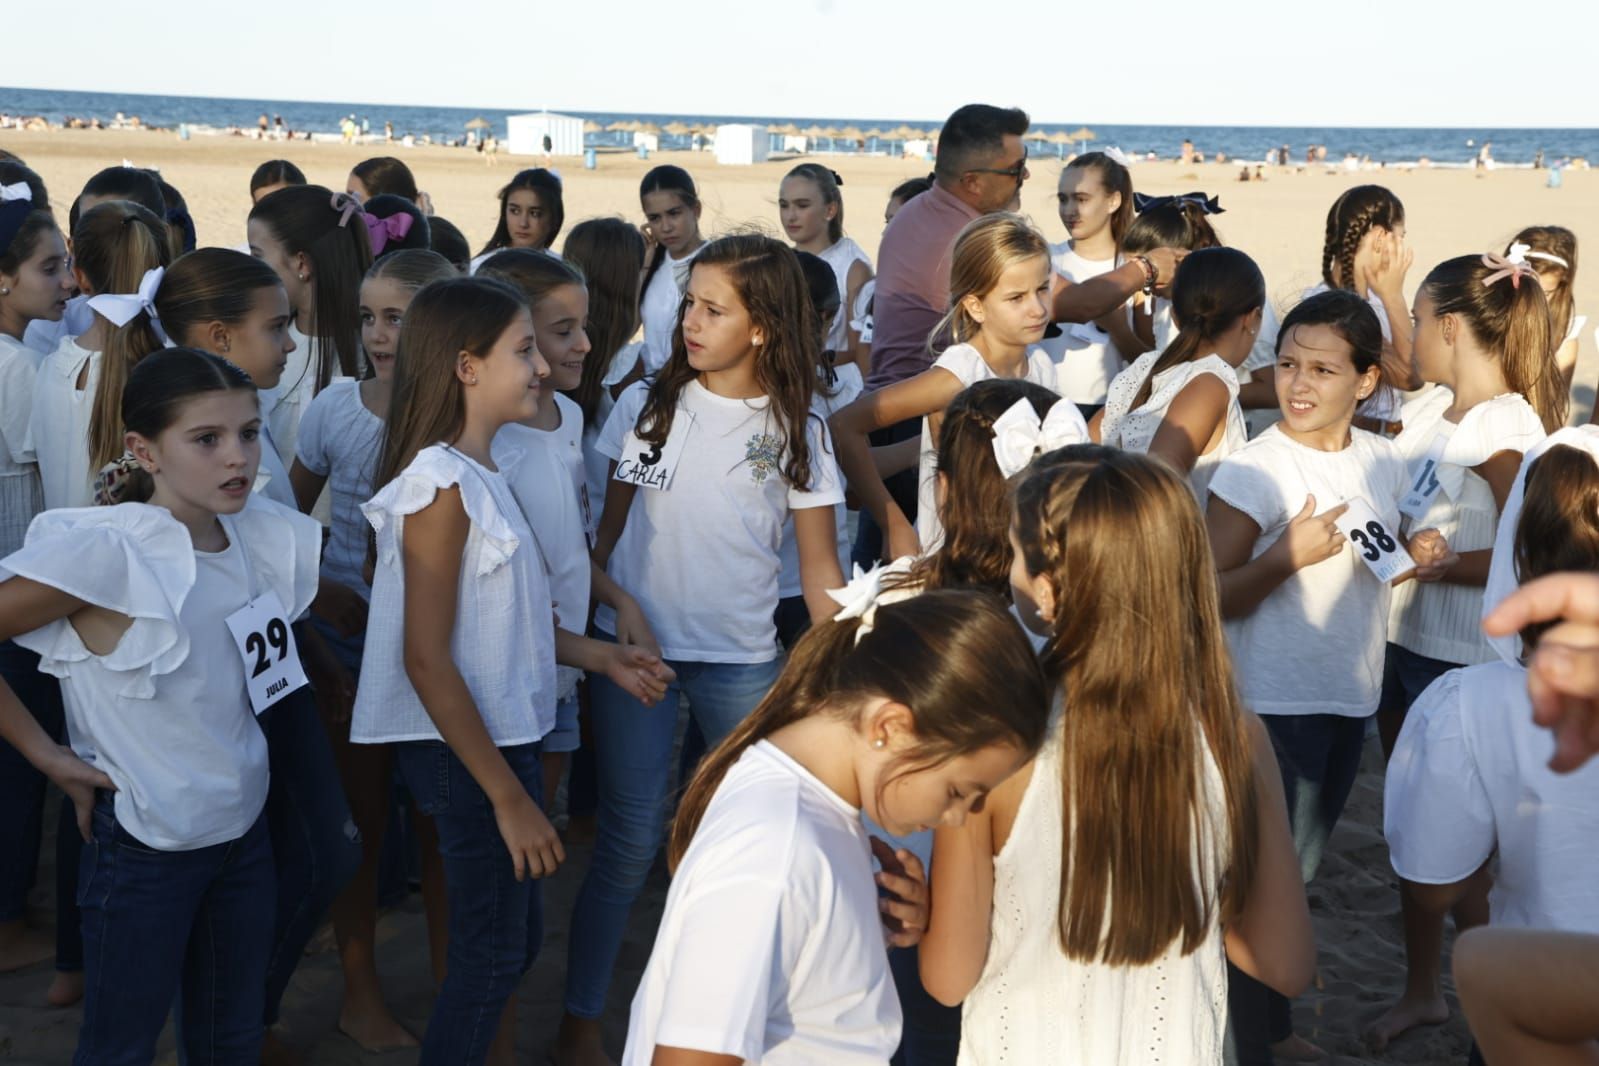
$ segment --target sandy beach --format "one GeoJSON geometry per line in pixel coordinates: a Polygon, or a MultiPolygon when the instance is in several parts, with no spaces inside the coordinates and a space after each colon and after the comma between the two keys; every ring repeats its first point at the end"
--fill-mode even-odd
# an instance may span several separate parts
{"type": "MultiPolygon", "coordinates": [[[[1239,183],[1234,165],[1136,164],[1133,178],[1140,191],[1162,193],[1199,190],[1219,196],[1226,212],[1213,220],[1223,239],[1257,259],[1280,310],[1318,281],[1324,213],[1341,190],[1355,184],[1379,181],[1403,199],[1416,263],[1407,282],[1411,292],[1431,265],[1454,254],[1500,249],[1521,226],[1556,223],[1574,229],[1582,242],[1599,238],[1584,222],[1599,217],[1599,172],[1566,172],[1563,189],[1546,189],[1544,172],[1446,170],[1327,172],[1268,168],[1266,182],[1239,183]]],[[[441,148],[266,142],[223,136],[182,141],[168,133],[121,131],[2,132],[0,146],[17,154],[44,177],[61,221],[76,190],[96,169],[125,160],[156,168],[186,196],[203,244],[238,245],[243,241],[250,172],[259,161],[284,156],[302,167],[310,179],[342,190],[350,166],[371,154],[396,154],[410,165],[440,214],[460,226],[476,249],[495,224],[495,191],[521,166],[541,165],[542,160],[502,156],[492,168],[477,153],[441,148]]],[[[1470,1040],[1458,1011],[1447,1025],[1408,1034],[1379,1057],[1362,1049],[1359,1033],[1401,989],[1404,970],[1397,889],[1381,833],[1381,756],[1373,739],[1357,788],[1309,896],[1321,958],[1317,986],[1296,1003],[1297,1029],[1343,1063],[1463,1063],[1470,1040]]],[[[586,171],[577,157],[555,160],[565,179],[567,227],[586,217],[615,214],[638,221],[637,184],[644,171],[659,161],[685,166],[701,184],[706,235],[753,224],[777,235],[777,185],[791,163],[779,160],[750,167],[719,167],[708,154],[664,153],[645,163],[630,154],[601,154],[597,171],[586,171]]],[[[560,1013],[568,915],[589,858],[581,846],[546,888],[546,937],[540,959],[522,985],[519,1007],[519,1060],[542,1063],[560,1013]]],[[[414,1051],[367,1057],[336,1029],[341,982],[336,955],[329,951],[306,958],[284,1003],[285,1037],[312,1064],[409,1063],[414,1051]]],[[[0,977],[0,1063],[56,1064],[70,1060],[80,1014],[43,1005],[50,972],[47,964],[0,977]]],[[[414,898],[380,921],[378,961],[399,1018],[421,1032],[432,996],[419,901],[414,898]]],[[[847,232],[875,257],[886,195],[897,182],[929,171],[927,161],[849,156],[820,156],[843,176],[847,232]]],[[[632,916],[606,1020],[612,1054],[620,1054],[631,993],[647,958],[666,888],[659,870],[632,916]]],[[[1582,340],[1572,420],[1585,420],[1593,404],[1596,354],[1592,325],[1599,320],[1599,266],[1578,271],[1577,312],[1594,316],[1582,340]]],[[[1021,205],[1052,241],[1065,236],[1053,203],[1059,160],[1037,159],[1021,205]]],[[[45,913],[52,897],[49,846],[34,900],[45,913]]]]}

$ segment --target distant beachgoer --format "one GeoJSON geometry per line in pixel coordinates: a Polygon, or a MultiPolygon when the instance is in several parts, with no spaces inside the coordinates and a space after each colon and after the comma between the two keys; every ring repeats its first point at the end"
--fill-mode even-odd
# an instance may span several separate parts
{"type": "Polygon", "coordinates": [[[393,126],[391,121],[385,120],[384,125],[384,135],[385,143],[392,143],[394,138],[393,135],[393,126]]]}
{"type": "Polygon", "coordinates": [[[1192,140],[1185,137],[1182,143],[1180,160],[1183,165],[1191,165],[1195,160],[1195,148],[1192,140]]]}

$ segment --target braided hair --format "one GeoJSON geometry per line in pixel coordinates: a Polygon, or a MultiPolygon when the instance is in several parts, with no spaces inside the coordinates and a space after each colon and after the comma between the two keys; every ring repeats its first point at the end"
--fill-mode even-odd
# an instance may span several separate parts
{"type": "Polygon", "coordinates": [[[1356,253],[1364,236],[1373,229],[1394,230],[1405,222],[1404,206],[1391,191],[1380,185],[1361,185],[1348,190],[1335,200],[1327,216],[1322,259],[1322,279],[1329,289],[1351,289],[1354,285],[1356,253]]]}

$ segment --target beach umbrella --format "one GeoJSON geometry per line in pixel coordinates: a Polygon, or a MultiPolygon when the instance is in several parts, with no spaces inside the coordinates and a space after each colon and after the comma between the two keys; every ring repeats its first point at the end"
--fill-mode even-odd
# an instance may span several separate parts
{"type": "Polygon", "coordinates": [[[604,128],[608,132],[627,132],[631,130],[632,126],[630,122],[623,120],[619,120],[611,123],[604,128]]]}
{"type": "Polygon", "coordinates": [[[596,122],[591,120],[584,122],[583,131],[585,134],[600,133],[605,129],[596,122]]]}
{"type": "Polygon", "coordinates": [[[679,137],[689,135],[692,131],[690,127],[680,121],[675,121],[665,126],[662,131],[669,135],[679,137]]]}
{"type": "Polygon", "coordinates": [[[1064,158],[1065,147],[1073,142],[1072,136],[1066,132],[1057,130],[1048,134],[1044,139],[1049,143],[1058,146],[1057,154],[1058,158],[1064,158]]]}
{"type": "Polygon", "coordinates": [[[660,127],[653,123],[645,122],[641,122],[636,124],[636,132],[659,135],[663,131],[660,127]]]}
{"type": "Polygon", "coordinates": [[[1086,127],[1082,127],[1077,130],[1069,134],[1070,141],[1081,142],[1082,146],[1081,151],[1086,152],[1086,143],[1097,139],[1097,135],[1090,129],[1086,127]]]}
{"type": "Polygon", "coordinates": [[[492,128],[492,124],[480,116],[478,116],[464,124],[467,130],[487,130],[492,128]]]}

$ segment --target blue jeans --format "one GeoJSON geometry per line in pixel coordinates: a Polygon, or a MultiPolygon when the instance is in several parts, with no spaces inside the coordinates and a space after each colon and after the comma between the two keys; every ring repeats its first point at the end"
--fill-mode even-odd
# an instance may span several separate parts
{"type": "Polygon", "coordinates": [[[662,841],[674,739],[682,696],[686,696],[709,746],[713,748],[753,710],[777,678],[782,663],[775,659],[759,664],[728,664],[668,661],[678,677],[658,704],[646,707],[602,675],[591,675],[592,720],[599,793],[596,840],[591,864],[574,907],[568,953],[566,1009],[578,1018],[600,1018],[630,909],[641,890],[662,841]]]}
{"type": "Polygon", "coordinates": [[[1402,721],[1411,706],[1430,685],[1445,673],[1460,668],[1462,664],[1453,663],[1424,656],[1393,643],[1386,644],[1380,711],[1393,715],[1402,721]]]}
{"type": "MultiPolygon", "coordinates": [[[[1261,719],[1270,734],[1282,775],[1292,835],[1305,882],[1313,879],[1327,843],[1345,805],[1358,772],[1368,719],[1326,714],[1302,715],[1262,715],[1261,719]]],[[[1269,1066],[1271,1058],[1267,1045],[1286,1039],[1292,1032],[1290,1000],[1229,964],[1228,1066],[1269,1066]]]]}
{"type": "MultiPolygon", "coordinates": [[[[447,974],[428,1024],[419,1061],[422,1066],[476,1066],[483,1063],[496,1034],[506,1002],[537,955],[543,932],[541,890],[537,879],[517,880],[490,801],[462,762],[440,741],[412,741],[393,745],[396,767],[421,812],[435,819],[445,871],[449,913],[447,974]]],[[[535,804],[542,801],[541,745],[531,744],[499,749],[535,804]]]]}
{"type": "MultiPolygon", "coordinates": [[[[869,512],[863,508],[859,513],[856,535],[852,548],[852,562],[868,571],[880,561],[886,547],[884,535],[869,512]]],[[[885,479],[884,484],[908,521],[914,524],[917,518],[919,495],[919,467],[913,467],[885,479]]],[[[882,446],[920,437],[923,419],[918,416],[869,433],[869,441],[872,446],[882,446]]]]}
{"type": "MultiPolygon", "coordinates": [[[[46,778],[11,745],[0,739],[0,855],[0,923],[24,918],[27,898],[36,878],[41,839],[46,778]]],[[[0,642],[0,674],[41,728],[59,744],[65,737],[64,715],[58,679],[38,671],[39,656],[11,642],[0,642]]],[[[65,833],[73,844],[79,843],[73,820],[58,824],[58,836],[65,833]]]]}
{"type": "Polygon", "coordinates": [[[258,718],[268,744],[270,777],[266,814],[277,870],[277,900],[265,1000],[265,1022],[269,1026],[276,1022],[282,997],[307,945],[340,892],[360,866],[361,840],[349,811],[332,751],[309,686],[285,697],[258,718]]]}
{"type": "Polygon", "coordinates": [[[146,1066],[154,1060],[156,1043],[176,998],[179,1004],[179,1041],[186,1064],[245,1066],[258,1062],[263,1032],[263,987],[271,948],[272,928],[261,918],[272,911],[276,891],[271,843],[264,814],[237,840],[188,851],[158,851],[145,846],[116,823],[110,794],[101,793],[94,810],[92,840],[83,845],[79,890],[86,963],[84,1012],[75,1062],[78,1066],[146,1066]]]}

